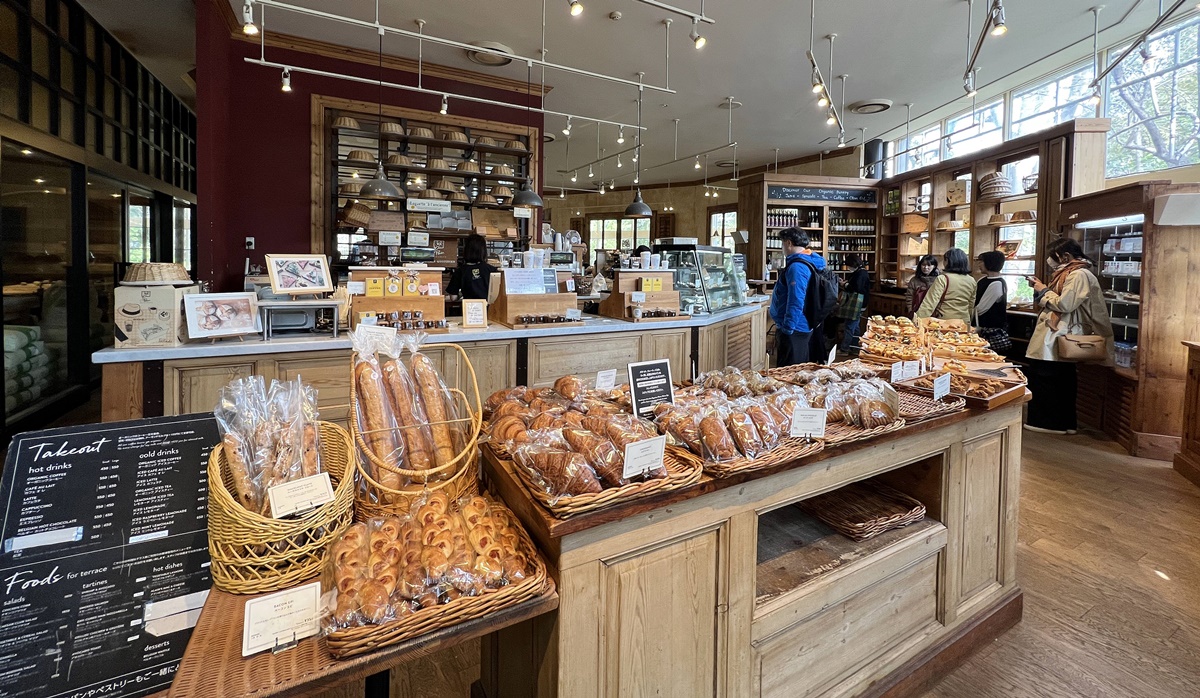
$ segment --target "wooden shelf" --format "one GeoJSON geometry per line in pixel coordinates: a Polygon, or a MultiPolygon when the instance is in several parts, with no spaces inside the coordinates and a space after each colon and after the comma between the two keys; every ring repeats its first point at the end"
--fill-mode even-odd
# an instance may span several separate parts
{"type": "Polygon", "coordinates": [[[994,204],[1017,201],[1036,199],[1038,195],[1037,191],[1011,195],[1003,197],[982,199],[976,200],[975,204],[994,204]]]}
{"type": "Polygon", "coordinates": [[[507,148],[500,146],[491,146],[432,138],[413,137],[393,134],[382,134],[376,131],[370,131],[359,129],[334,128],[335,133],[340,136],[357,137],[373,140],[380,140],[392,143],[405,143],[430,147],[437,147],[467,152],[475,151],[501,155],[508,155],[520,158],[527,158],[530,154],[528,150],[507,148]]]}
{"type": "Polygon", "coordinates": [[[837,570],[863,564],[863,560],[915,539],[946,530],[941,523],[929,517],[905,527],[889,531],[859,543],[843,535],[791,504],[759,516],[756,585],[756,605],[764,603],[781,595],[808,585],[837,570]]]}

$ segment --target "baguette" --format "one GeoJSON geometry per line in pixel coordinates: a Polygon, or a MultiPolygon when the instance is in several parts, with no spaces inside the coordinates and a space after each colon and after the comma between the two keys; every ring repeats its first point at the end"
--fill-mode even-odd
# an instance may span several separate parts
{"type": "Polygon", "coordinates": [[[399,467],[396,441],[394,431],[387,422],[384,411],[384,398],[381,390],[378,371],[370,362],[362,361],[355,367],[355,377],[358,390],[358,400],[366,444],[377,459],[387,466],[372,474],[380,485],[390,489],[398,489],[401,484],[400,474],[393,469],[399,467]]]}
{"type": "Polygon", "coordinates": [[[302,477],[308,477],[316,475],[320,471],[319,456],[318,426],[314,423],[307,423],[303,426],[302,441],[302,477]]]}
{"type": "Polygon", "coordinates": [[[433,458],[430,447],[430,435],[418,397],[414,392],[411,380],[404,366],[397,358],[386,362],[381,368],[391,401],[392,408],[405,445],[405,460],[410,470],[427,470],[433,467],[433,458]]]}
{"type": "Polygon", "coordinates": [[[238,433],[229,430],[223,437],[226,458],[234,484],[235,492],[235,497],[240,504],[248,510],[254,511],[258,508],[255,503],[257,499],[242,448],[242,439],[238,433]]]}
{"type": "Polygon", "coordinates": [[[448,414],[445,395],[438,374],[431,361],[424,354],[414,353],[411,360],[413,375],[419,393],[424,402],[431,429],[434,451],[434,460],[438,466],[446,465],[456,458],[450,426],[448,422],[448,414]]]}

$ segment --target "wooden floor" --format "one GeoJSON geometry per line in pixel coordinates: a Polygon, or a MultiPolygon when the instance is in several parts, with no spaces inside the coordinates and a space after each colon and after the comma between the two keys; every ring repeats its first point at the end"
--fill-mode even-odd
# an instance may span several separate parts
{"type": "Polygon", "coordinates": [[[1099,696],[1162,698],[1200,696],[1200,490],[1175,472],[1168,463],[1131,458],[1113,443],[1083,435],[1060,437],[1025,432],[1018,556],[1018,580],[1025,593],[1023,622],[976,654],[924,696],[928,698],[1050,697],[1099,696]]]}

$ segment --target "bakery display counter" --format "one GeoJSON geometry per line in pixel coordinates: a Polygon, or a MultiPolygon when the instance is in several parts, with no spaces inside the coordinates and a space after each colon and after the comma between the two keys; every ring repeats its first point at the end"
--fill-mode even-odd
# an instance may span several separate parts
{"type": "Polygon", "coordinates": [[[699,696],[787,696],[907,694],[1019,620],[1022,608],[1015,563],[1022,402],[1016,401],[989,411],[969,410],[932,418],[861,442],[830,446],[807,458],[717,480],[706,475],[693,485],[558,519],[532,498],[510,462],[483,448],[486,480],[522,521],[558,573],[559,610],[519,630],[501,632],[487,660],[524,679],[515,695],[590,697],[639,693],[699,696]],[[859,541],[845,534],[846,528],[814,505],[819,497],[867,485],[921,505],[904,514],[905,525],[859,541]]]}

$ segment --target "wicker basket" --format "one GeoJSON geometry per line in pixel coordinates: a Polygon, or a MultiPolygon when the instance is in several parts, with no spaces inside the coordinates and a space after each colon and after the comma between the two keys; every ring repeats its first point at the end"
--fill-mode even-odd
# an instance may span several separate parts
{"type": "Polygon", "coordinates": [[[497,147],[498,144],[496,140],[490,137],[486,136],[478,136],[475,140],[475,145],[489,147],[497,147]]]}
{"type": "Polygon", "coordinates": [[[419,198],[431,200],[442,200],[446,198],[442,192],[432,189],[426,189],[421,192],[419,198]]]}
{"type": "Polygon", "coordinates": [[[399,154],[393,154],[388,156],[386,164],[390,165],[408,167],[412,167],[412,162],[410,158],[405,155],[399,154]]]}
{"type": "Polygon", "coordinates": [[[838,422],[827,425],[824,439],[828,446],[841,445],[866,440],[904,428],[906,424],[905,418],[897,418],[894,422],[883,426],[867,429],[843,422],[838,422]]]}
{"type": "Polygon", "coordinates": [[[457,203],[470,204],[470,197],[465,193],[460,191],[449,193],[449,200],[452,202],[457,203]]]}
{"type": "Polygon", "coordinates": [[[338,218],[342,223],[357,227],[368,227],[370,220],[371,209],[363,204],[355,202],[347,202],[339,213],[338,218]]]}
{"type": "Polygon", "coordinates": [[[934,401],[931,396],[907,392],[899,392],[900,408],[900,415],[908,425],[923,422],[957,412],[965,410],[966,402],[963,398],[950,396],[940,401],[934,401]]]}
{"type": "MultiPolygon", "coordinates": [[[[403,515],[409,511],[414,500],[425,492],[442,491],[454,501],[464,495],[478,493],[477,475],[478,444],[482,421],[482,410],[475,371],[465,351],[457,344],[426,344],[421,350],[450,349],[456,351],[460,368],[466,366],[469,379],[467,385],[448,389],[455,398],[460,416],[456,423],[467,426],[466,444],[451,462],[426,470],[410,470],[385,464],[367,446],[359,427],[357,389],[356,380],[350,379],[351,432],[359,453],[358,468],[361,484],[357,492],[356,518],[362,522],[375,516],[403,515]],[[382,471],[396,473],[411,484],[395,489],[380,484],[374,474],[382,471]]],[[[400,427],[405,428],[417,428],[423,424],[400,427]]],[[[354,375],[352,359],[350,376],[354,375]]]]}
{"type": "Polygon", "coordinates": [[[499,204],[497,200],[494,196],[487,194],[480,193],[475,200],[475,206],[488,207],[497,207],[499,204]]]}
{"type": "Polygon", "coordinates": [[[431,129],[423,127],[410,127],[408,135],[409,137],[413,138],[432,139],[434,134],[431,129]]]}
{"type": "Polygon", "coordinates": [[[441,139],[449,142],[466,143],[469,141],[466,134],[460,131],[451,129],[442,130],[441,139]]]}
{"type": "Polygon", "coordinates": [[[494,167],[491,174],[495,176],[515,176],[512,168],[509,165],[501,164],[494,167]]]}
{"type": "Polygon", "coordinates": [[[404,129],[399,123],[393,122],[384,122],[380,124],[380,134],[403,136],[404,134],[404,129]]]}
{"type": "Polygon", "coordinates": [[[137,263],[130,265],[124,277],[123,282],[172,284],[178,282],[191,282],[191,278],[185,267],[181,264],[175,263],[154,263],[137,263]]]}
{"type": "Polygon", "coordinates": [[[489,194],[498,200],[503,199],[509,199],[513,198],[513,193],[511,189],[504,185],[500,185],[493,188],[489,194]]]}
{"type": "Polygon", "coordinates": [[[216,446],[211,452],[208,467],[209,512],[208,533],[213,583],[218,589],[237,594],[253,594],[291,587],[320,573],[325,559],[326,547],[352,523],[354,502],[354,478],[350,476],[354,453],[349,434],[339,426],[326,422],[319,422],[322,468],[329,473],[335,487],[334,500],[295,518],[287,519],[269,518],[245,509],[232,495],[233,484],[223,445],[216,446]]]}
{"type": "Polygon", "coordinates": [[[514,139],[506,142],[504,147],[507,149],[524,151],[528,151],[528,147],[522,141],[514,139]]]}
{"type": "Polygon", "coordinates": [[[466,160],[457,164],[455,168],[457,172],[464,173],[476,174],[480,173],[480,168],[478,163],[472,160],[466,160]]]}
{"type": "Polygon", "coordinates": [[[857,541],[865,540],[889,530],[902,527],[921,520],[925,516],[926,508],[920,501],[879,482],[868,480],[850,484],[836,490],[798,502],[800,508],[818,518],[840,533],[857,541]]]}
{"type": "Polygon", "coordinates": [[[445,604],[419,610],[400,619],[379,625],[366,625],[335,630],[324,638],[331,655],[340,660],[363,654],[444,628],[487,615],[547,593],[553,588],[553,581],[549,578],[545,564],[533,543],[515,515],[510,515],[519,536],[519,546],[533,567],[526,579],[518,583],[488,590],[479,596],[464,596],[445,604]]]}
{"type": "Polygon", "coordinates": [[[450,193],[451,192],[458,191],[458,187],[448,179],[443,177],[438,179],[429,186],[429,189],[450,193]]]}
{"type": "Polygon", "coordinates": [[[351,117],[347,116],[338,116],[333,122],[333,127],[339,129],[351,129],[358,130],[360,127],[358,121],[351,117]]]}
{"type": "Polygon", "coordinates": [[[346,157],[346,161],[370,163],[374,164],[377,161],[375,155],[369,151],[360,149],[350,150],[346,157]]]}
{"type": "MultiPolygon", "coordinates": [[[[509,466],[533,498],[556,517],[562,519],[603,508],[621,502],[633,500],[659,493],[680,489],[698,483],[703,473],[702,465],[694,460],[681,458],[671,449],[665,454],[664,465],[668,472],[668,477],[640,482],[634,482],[623,486],[606,489],[601,492],[554,498],[542,488],[525,468],[514,461],[509,460],[509,466]]],[[[496,451],[499,456],[504,451],[496,451]]]]}
{"type": "Polygon", "coordinates": [[[810,441],[801,438],[785,437],[776,448],[753,459],[743,457],[720,463],[706,462],[703,458],[680,446],[669,447],[669,451],[678,459],[689,461],[702,467],[705,473],[715,478],[725,478],[740,474],[754,472],[786,463],[803,459],[821,452],[825,445],[824,441],[816,439],[810,441]]]}

